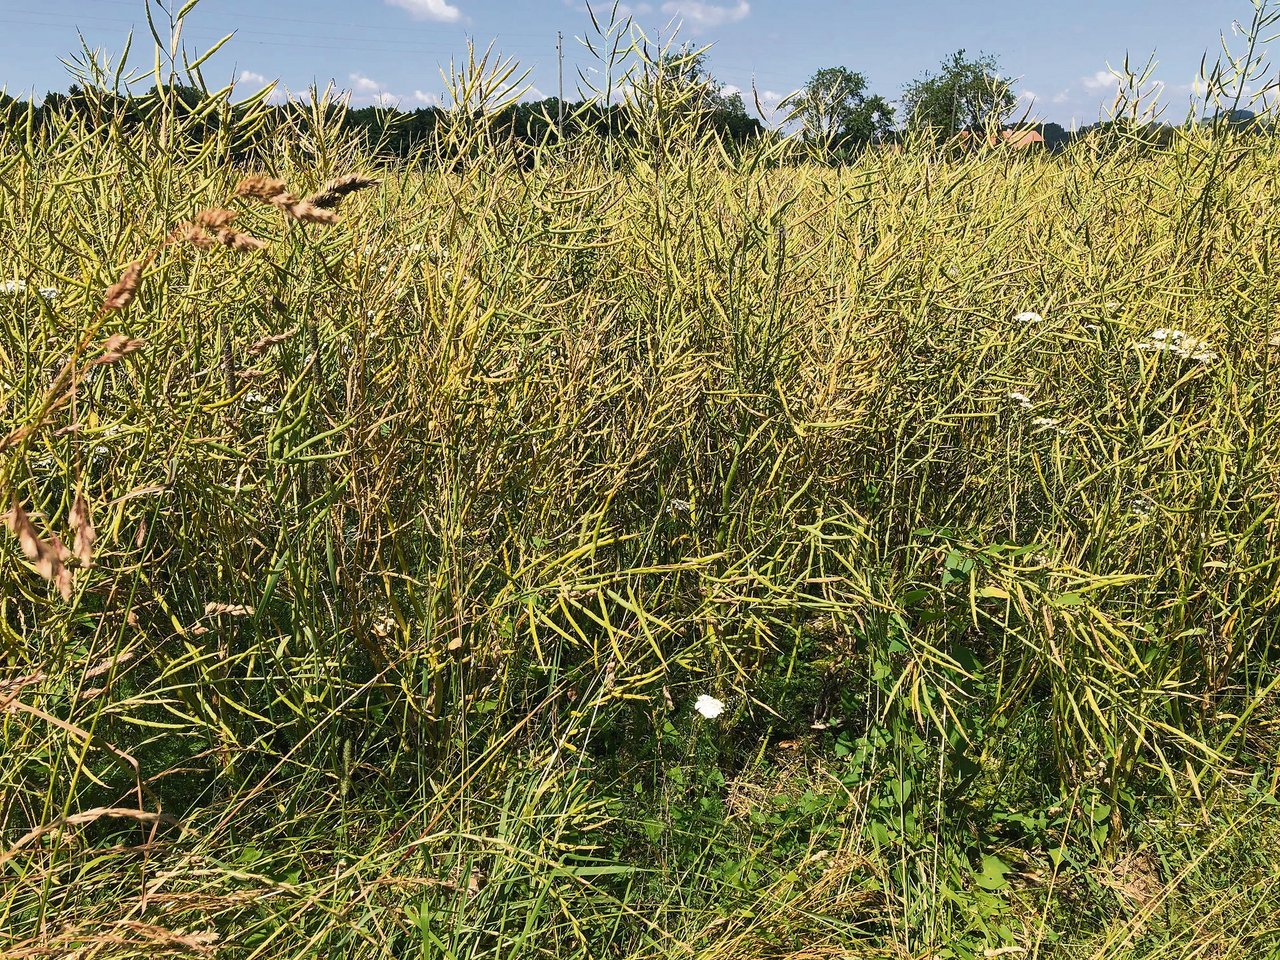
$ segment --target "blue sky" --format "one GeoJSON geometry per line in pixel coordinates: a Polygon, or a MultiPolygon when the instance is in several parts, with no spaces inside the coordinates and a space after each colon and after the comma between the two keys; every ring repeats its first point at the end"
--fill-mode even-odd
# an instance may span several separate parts
{"type": "MultiPolygon", "coordinates": [[[[1233,19],[1247,22],[1253,10],[1248,0],[1062,0],[1055,2],[918,0],[634,0],[628,9],[649,34],[669,37],[678,23],[682,39],[712,44],[708,63],[718,80],[750,92],[753,81],[765,104],[800,86],[815,69],[840,64],[867,74],[873,89],[895,100],[903,85],[958,48],[996,54],[1038,118],[1070,124],[1094,122],[1116,91],[1106,65],[1119,66],[1126,54],[1141,64],[1154,52],[1170,113],[1182,119],[1204,51],[1217,54],[1220,34],[1230,37],[1233,19]]],[[[331,81],[352,92],[353,103],[398,102],[403,109],[431,103],[444,91],[439,67],[465,55],[468,37],[514,57],[528,70],[536,91],[556,93],[556,30],[565,32],[567,89],[574,92],[577,66],[587,70],[591,62],[578,40],[592,29],[581,0],[202,0],[189,17],[185,37],[192,48],[200,48],[234,29],[238,34],[205,68],[210,84],[239,77],[243,93],[274,79],[294,92],[331,81]]],[[[78,29],[92,47],[117,56],[132,26],[138,35],[132,62],[143,69],[152,62],[141,0],[0,0],[0,85],[13,95],[67,88],[69,79],[61,60],[79,49],[78,29]]]]}

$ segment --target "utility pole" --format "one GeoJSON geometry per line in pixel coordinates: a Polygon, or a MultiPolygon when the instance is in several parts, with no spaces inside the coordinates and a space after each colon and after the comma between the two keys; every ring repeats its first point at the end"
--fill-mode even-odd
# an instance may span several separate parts
{"type": "Polygon", "coordinates": [[[564,89],[564,68],[563,45],[563,32],[557,31],[557,46],[559,81],[558,112],[559,112],[558,133],[562,138],[564,134],[565,112],[564,89]]]}

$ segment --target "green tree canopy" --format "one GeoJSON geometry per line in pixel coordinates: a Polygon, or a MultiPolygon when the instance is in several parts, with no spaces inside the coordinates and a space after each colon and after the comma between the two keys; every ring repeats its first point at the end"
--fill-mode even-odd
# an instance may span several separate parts
{"type": "Polygon", "coordinates": [[[945,139],[962,130],[981,131],[993,126],[1002,126],[1016,108],[1016,99],[1011,83],[1001,77],[998,62],[991,54],[967,59],[965,50],[961,49],[943,62],[938,74],[928,73],[905,88],[902,99],[908,127],[912,129],[932,129],[945,139]]]}
{"type": "Polygon", "coordinates": [[[841,66],[821,69],[813,75],[793,101],[795,118],[802,124],[805,138],[808,142],[820,145],[831,152],[881,139],[893,130],[894,109],[882,96],[868,94],[868,80],[864,75],[841,66]]]}

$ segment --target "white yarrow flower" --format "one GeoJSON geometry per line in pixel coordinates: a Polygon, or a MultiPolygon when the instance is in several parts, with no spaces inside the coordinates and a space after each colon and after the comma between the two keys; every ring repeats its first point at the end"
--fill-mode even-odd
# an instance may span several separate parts
{"type": "Polygon", "coordinates": [[[1217,355],[1205,340],[1194,336],[1182,330],[1166,328],[1158,328],[1152,332],[1146,340],[1139,341],[1134,345],[1139,351],[1171,353],[1181,358],[1193,360],[1202,364],[1208,364],[1217,359],[1217,355]]]}
{"type": "Polygon", "coordinates": [[[1032,311],[1027,311],[1017,314],[1015,320],[1021,323],[1028,324],[1041,322],[1043,318],[1040,314],[1032,311]]]}
{"type": "Polygon", "coordinates": [[[710,719],[714,719],[720,716],[724,709],[724,705],[723,701],[709,695],[703,694],[698,697],[694,706],[696,711],[701,714],[704,718],[710,719]]]}

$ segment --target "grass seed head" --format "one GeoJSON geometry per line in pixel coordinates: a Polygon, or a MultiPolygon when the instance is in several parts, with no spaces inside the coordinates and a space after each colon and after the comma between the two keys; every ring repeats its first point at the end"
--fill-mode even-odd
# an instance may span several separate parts
{"type": "Polygon", "coordinates": [[[283,342],[296,335],[299,331],[299,327],[294,327],[279,334],[269,335],[258,340],[247,349],[247,352],[252,355],[263,351],[276,344],[283,342]]]}
{"type": "Polygon", "coordinates": [[[274,203],[277,197],[287,195],[286,185],[283,180],[268,177],[261,174],[255,174],[243,179],[235,190],[237,196],[257,199],[269,203],[274,203]]]}
{"type": "Polygon", "coordinates": [[[288,194],[283,194],[272,202],[289,217],[299,222],[332,225],[338,223],[338,215],[332,211],[317,206],[307,200],[297,200],[288,194]]]}
{"type": "Polygon", "coordinates": [[[20,549],[39,575],[46,580],[56,584],[64,600],[70,600],[72,591],[71,576],[65,565],[71,554],[56,534],[51,535],[48,541],[42,540],[19,501],[15,499],[5,519],[10,530],[18,539],[20,549]]]}
{"type": "Polygon", "coordinates": [[[325,209],[331,209],[337,206],[344,197],[352,193],[379,185],[381,181],[376,179],[355,175],[349,175],[329,182],[316,193],[307,198],[305,202],[317,207],[325,209]]]}
{"type": "Polygon", "coordinates": [[[101,343],[102,355],[92,361],[91,366],[113,364],[136,352],[146,345],[146,340],[129,337],[123,334],[114,334],[101,343]]]}
{"type": "Polygon", "coordinates": [[[124,270],[119,281],[106,290],[103,306],[103,311],[124,310],[134,299],[141,280],[143,265],[143,261],[135,261],[124,270]]]}
{"type": "Polygon", "coordinates": [[[193,222],[185,222],[174,229],[170,234],[167,242],[174,244],[187,243],[199,249],[211,249],[215,242],[202,227],[193,222]]]}
{"type": "Polygon", "coordinates": [[[93,567],[93,549],[96,542],[96,531],[92,522],[87,501],[82,491],[77,493],[69,518],[69,522],[74,536],[74,554],[84,567],[93,567]]]}
{"type": "Polygon", "coordinates": [[[254,616],[255,608],[247,605],[229,604],[211,602],[206,605],[204,612],[206,616],[212,616],[223,615],[239,617],[254,616]]]}
{"type": "Polygon", "coordinates": [[[228,227],[218,229],[215,236],[219,244],[234,250],[241,251],[255,251],[262,250],[267,246],[266,242],[250,235],[240,232],[228,227]]]}
{"type": "Polygon", "coordinates": [[[235,211],[224,209],[209,209],[197,213],[194,219],[195,225],[210,230],[217,230],[229,226],[231,222],[235,220],[238,215],[235,211]]]}

